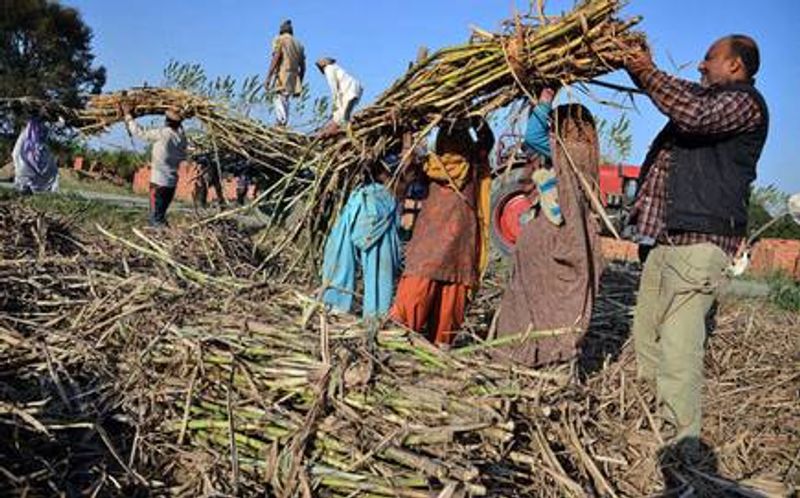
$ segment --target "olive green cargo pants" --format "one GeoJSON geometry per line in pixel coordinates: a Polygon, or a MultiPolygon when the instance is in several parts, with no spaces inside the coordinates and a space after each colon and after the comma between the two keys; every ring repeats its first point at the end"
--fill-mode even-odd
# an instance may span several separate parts
{"type": "Polygon", "coordinates": [[[726,270],[731,260],[718,246],[708,243],[683,246],[658,245],[650,252],[643,269],[633,323],[633,333],[639,377],[655,381],[659,402],[662,407],[664,419],[676,429],[675,440],[687,438],[699,438],[701,423],[701,392],[703,384],[703,366],[706,331],[705,317],[713,304],[721,286],[727,281],[726,270]]]}

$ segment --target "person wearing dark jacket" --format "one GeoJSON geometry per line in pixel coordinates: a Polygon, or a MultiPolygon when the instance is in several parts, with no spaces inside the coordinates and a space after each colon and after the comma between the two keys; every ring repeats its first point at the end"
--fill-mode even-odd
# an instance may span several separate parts
{"type": "Polygon", "coordinates": [[[626,69],[634,82],[669,120],[655,139],[643,165],[641,185],[631,214],[639,234],[656,241],[644,265],[634,317],[633,332],[639,377],[655,382],[664,419],[673,429],[671,442],[693,455],[699,446],[704,348],[706,333],[705,317],[727,277],[727,270],[745,240],[750,186],[756,176],[756,166],[767,136],[768,114],[766,103],[756,87],[754,78],[759,68],[759,53],[756,43],[746,35],[731,35],[714,42],[699,65],[701,84],[672,77],[656,67],[646,46],[630,47],[633,53],[625,62],[626,69]]]}

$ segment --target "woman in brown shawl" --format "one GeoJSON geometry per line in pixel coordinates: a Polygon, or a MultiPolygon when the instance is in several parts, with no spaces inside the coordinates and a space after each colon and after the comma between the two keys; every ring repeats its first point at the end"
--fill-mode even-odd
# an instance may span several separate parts
{"type": "Polygon", "coordinates": [[[513,256],[513,272],[501,303],[497,325],[498,337],[520,336],[496,352],[499,358],[534,366],[573,359],[577,354],[585,331],[588,326],[602,268],[598,225],[592,216],[584,188],[576,170],[593,186],[597,185],[599,161],[598,139],[593,119],[587,108],[577,104],[558,106],[553,113],[550,146],[553,167],[558,181],[558,200],[564,222],[557,226],[540,213],[522,227],[513,256]]]}
{"type": "Polygon", "coordinates": [[[483,121],[472,123],[462,120],[447,128],[441,128],[437,137],[435,151],[426,158],[423,170],[430,181],[428,195],[424,201],[405,255],[405,269],[398,285],[395,301],[390,314],[391,318],[418,332],[427,332],[428,339],[438,345],[449,345],[463,322],[468,292],[476,287],[488,257],[488,212],[490,179],[489,174],[488,155],[494,143],[494,137],[488,124],[483,121]],[[474,127],[478,140],[474,141],[470,134],[470,127],[474,127]]]}

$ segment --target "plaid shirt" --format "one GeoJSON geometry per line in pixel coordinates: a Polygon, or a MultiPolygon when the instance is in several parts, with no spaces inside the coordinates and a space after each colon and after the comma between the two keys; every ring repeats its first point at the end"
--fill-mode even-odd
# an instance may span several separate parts
{"type": "Polygon", "coordinates": [[[652,68],[636,76],[639,84],[648,94],[658,109],[670,118],[670,123],[657,137],[646,158],[644,167],[647,171],[631,213],[639,235],[664,243],[675,245],[689,245],[709,242],[717,245],[731,256],[735,255],[743,241],[743,237],[691,232],[669,233],[665,230],[666,223],[667,184],[673,144],[671,137],[672,130],[676,129],[682,133],[707,136],[711,135],[748,132],[754,130],[764,122],[759,104],[747,93],[739,91],[714,92],[698,84],[676,78],[656,69],[652,68]]]}

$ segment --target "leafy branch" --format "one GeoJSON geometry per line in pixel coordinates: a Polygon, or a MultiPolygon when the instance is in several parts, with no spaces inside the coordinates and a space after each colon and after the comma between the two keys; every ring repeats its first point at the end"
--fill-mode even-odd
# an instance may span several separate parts
{"type": "Polygon", "coordinates": [[[631,154],[633,143],[633,137],[630,128],[630,121],[626,114],[622,113],[616,121],[610,121],[604,118],[600,119],[597,126],[601,149],[601,154],[603,162],[615,164],[622,163],[628,160],[631,154]]]}
{"type": "MultiPolygon", "coordinates": [[[[202,65],[171,60],[163,71],[163,86],[181,89],[225,105],[243,115],[249,116],[259,110],[265,111],[267,120],[272,120],[274,112],[273,104],[275,91],[265,89],[262,78],[258,75],[247,76],[239,83],[230,75],[220,76],[213,79],[209,77],[202,65]]],[[[307,82],[298,98],[293,99],[293,115],[298,116],[299,128],[314,128],[320,125],[328,114],[330,108],[327,96],[312,99],[307,82]]]]}

